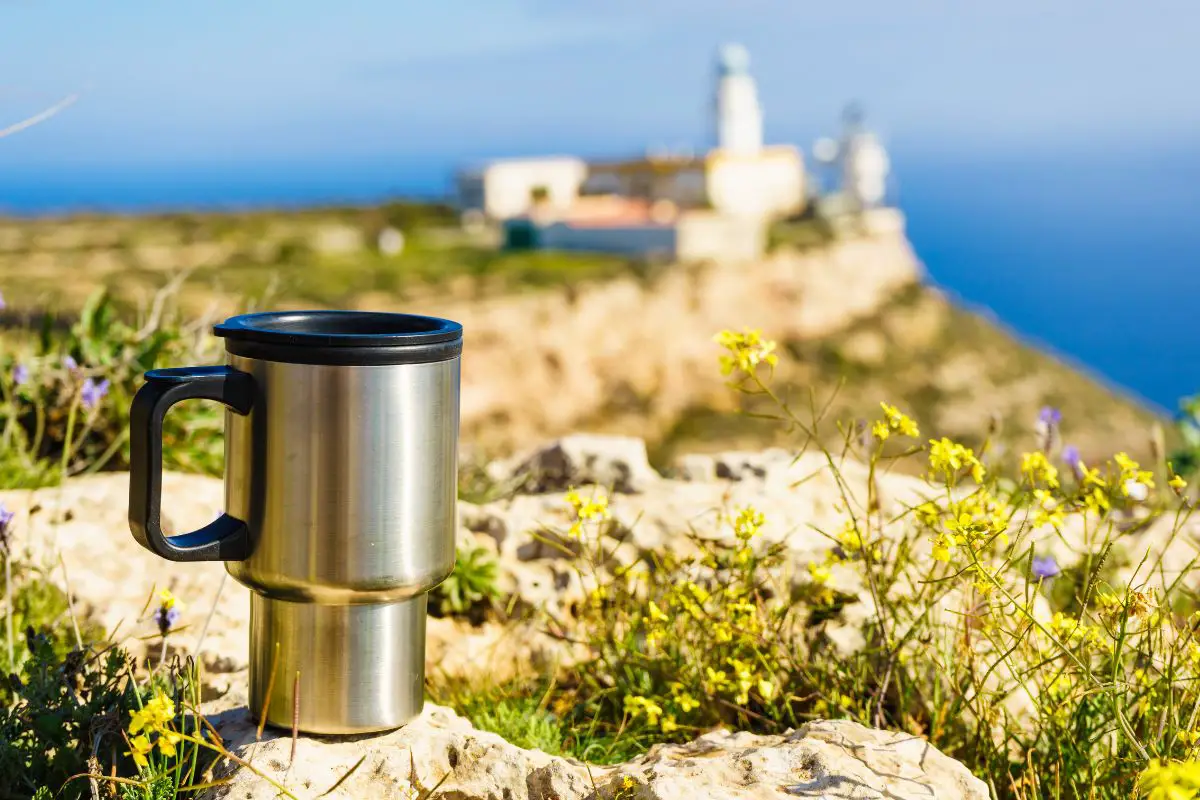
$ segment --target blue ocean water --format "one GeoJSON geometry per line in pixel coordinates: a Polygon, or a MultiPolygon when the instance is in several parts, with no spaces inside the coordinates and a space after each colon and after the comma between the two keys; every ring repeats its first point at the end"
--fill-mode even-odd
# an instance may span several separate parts
{"type": "MultiPolygon", "coordinates": [[[[972,306],[983,307],[1031,341],[1047,347],[1155,405],[1173,411],[1182,397],[1200,391],[1200,148],[1183,146],[1094,153],[1071,149],[1041,153],[893,154],[898,202],[908,216],[910,236],[933,281],[972,306]]],[[[0,179],[0,213],[35,214],[73,209],[124,210],[307,205],[334,202],[363,203],[400,195],[432,198],[446,194],[455,159],[436,157],[347,163],[155,169],[62,168],[10,172],[0,179]]]]}
{"type": "Polygon", "coordinates": [[[918,162],[904,170],[899,203],[908,216],[910,238],[934,281],[971,304],[985,307],[1027,338],[1077,362],[1153,404],[1175,412],[1181,398],[1200,391],[1200,147],[1099,154],[1075,153],[1026,154],[1019,158],[955,157],[918,162]]]}

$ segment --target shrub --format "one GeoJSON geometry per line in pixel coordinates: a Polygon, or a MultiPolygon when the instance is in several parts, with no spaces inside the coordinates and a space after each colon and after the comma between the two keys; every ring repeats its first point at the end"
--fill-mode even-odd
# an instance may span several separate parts
{"type": "MultiPolygon", "coordinates": [[[[49,485],[64,476],[127,466],[129,405],[145,371],[159,366],[216,363],[220,353],[203,327],[187,328],[169,311],[169,292],[155,299],[154,310],[141,325],[125,320],[105,291],[94,294],[68,332],[56,331],[48,317],[30,353],[19,355],[7,348],[0,356],[0,477],[9,488],[49,485]]],[[[168,415],[164,430],[166,467],[219,475],[222,464],[222,414],[214,403],[182,403],[168,415]]]]}
{"type": "Polygon", "coordinates": [[[481,547],[459,547],[453,572],[432,591],[428,610],[435,616],[467,616],[477,621],[482,621],[482,616],[499,595],[497,584],[499,565],[494,556],[487,550],[481,547]]]}
{"type": "MultiPolygon", "coordinates": [[[[566,671],[545,707],[567,720],[567,731],[597,731],[640,749],[659,741],[681,740],[720,724],[773,733],[811,718],[841,717],[924,736],[987,781],[997,798],[1196,798],[1200,720],[1200,620],[1194,593],[1196,559],[1174,553],[1171,565],[1163,559],[1193,511],[1185,480],[1166,463],[1143,467],[1121,452],[1104,464],[1087,464],[1059,442],[1057,411],[1044,409],[1016,476],[994,471],[988,442],[974,450],[949,439],[922,439],[917,426],[901,409],[884,403],[876,420],[843,426],[844,445],[822,457],[841,488],[842,524],[824,533],[830,544],[824,556],[793,572],[779,545],[760,542],[763,517],[752,508],[734,509],[726,518],[731,534],[718,543],[692,539],[690,552],[653,553],[625,566],[615,558],[625,533],[609,520],[605,495],[568,492],[575,523],[547,538],[576,553],[587,595],[572,617],[551,621],[555,633],[586,645],[590,655],[566,671]],[[923,497],[892,514],[879,497],[878,476],[902,460],[919,460],[928,485],[923,497]],[[1166,532],[1162,551],[1132,552],[1137,535],[1154,525],[1166,532]],[[866,464],[865,486],[854,486],[843,470],[848,458],[866,464]],[[859,644],[837,646],[835,627],[856,632],[859,644]]],[[[769,385],[775,345],[752,332],[721,334],[722,368],[736,390],[764,396],[778,408],[776,418],[810,443],[821,420],[801,420],[769,385]]]]}
{"type": "MultiPolygon", "coordinates": [[[[7,669],[0,690],[0,798],[77,798],[119,795],[126,800],[157,800],[195,791],[192,787],[211,780],[212,771],[226,760],[256,771],[229,752],[199,712],[201,680],[193,662],[165,658],[166,642],[178,620],[180,604],[166,591],[151,613],[164,643],[158,661],[142,667],[96,626],[74,620],[64,593],[33,568],[9,562],[8,544],[12,518],[0,505],[0,557],[10,582],[5,584],[5,624],[0,639],[7,669]],[[5,632],[24,626],[20,642],[14,641],[5,632]]],[[[285,797],[293,795],[276,786],[285,797]]]]}

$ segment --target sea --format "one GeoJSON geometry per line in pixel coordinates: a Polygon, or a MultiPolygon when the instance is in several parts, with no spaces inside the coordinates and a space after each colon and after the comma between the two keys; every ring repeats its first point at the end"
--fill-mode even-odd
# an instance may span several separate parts
{"type": "MultiPolygon", "coordinates": [[[[1025,340],[1049,350],[1118,389],[1166,412],[1176,412],[1182,399],[1200,392],[1200,146],[1188,144],[1147,148],[1115,147],[1107,152],[1071,147],[1014,151],[893,152],[893,200],[907,215],[909,236],[933,283],[963,304],[994,317],[1025,340]]],[[[306,206],[330,203],[367,203],[394,197],[434,199],[447,196],[456,160],[452,155],[425,154],[419,157],[297,164],[136,168],[71,167],[11,170],[0,176],[0,214],[40,215],[75,210],[125,211],[306,206]]]]}

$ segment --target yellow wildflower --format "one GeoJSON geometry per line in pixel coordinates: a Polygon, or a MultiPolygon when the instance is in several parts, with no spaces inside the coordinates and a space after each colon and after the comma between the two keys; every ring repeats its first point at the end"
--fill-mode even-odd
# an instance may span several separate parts
{"type": "Polygon", "coordinates": [[[774,367],[779,359],[774,352],[777,346],[775,342],[763,339],[760,330],[745,330],[742,334],[729,330],[723,330],[714,336],[714,341],[728,352],[720,356],[720,366],[722,374],[728,376],[736,370],[752,375],[761,363],[774,367]]]}
{"type": "Polygon", "coordinates": [[[769,701],[774,697],[775,691],[775,687],[773,682],[767,679],[759,679],[757,688],[760,695],[764,701],[769,701]]]}
{"type": "Polygon", "coordinates": [[[1123,452],[1119,452],[1113,457],[1121,471],[1120,481],[1124,495],[1129,496],[1134,485],[1139,484],[1147,489],[1153,489],[1155,486],[1152,472],[1140,468],[1140,464],[1123,452]]]}
{"type": "Polygon", "coordinates": [[[935,560],[948,563],[951,557],[951,552],[954,547],[954,543],[950,538],[943,534],[938,534],[933,541],[933,548],[932,555],[935,560]]]}
{"type": "Polygon", "coordinates": [[[750,506],[746,506],[739,510],[733,521],[734,532],[738,539],[744,542],[749,540],[758,533],[765,522],[765,518],[762,513],[750,506]]]}
{"type": "Polygon", "coordinates": [[[819,565],[814,562],[809,562],[807,567],[813,582],[819,585],[822,585],[828,582],[832,576],[832,571],[829,566],[823,565],[819,565]]]}
{"type": "Polygon", "coordinates": [[[1081,622],[1075,618],[1064,614],[1056,611],[1049,624],[1049,630],[1066,646],[1081,645],[1099,648],[1103,648],[1107,645],[1103,636],[1097,628],[1081,622]]]}
{"type": "Polygon", "coordinates": [[[1043,483],[1051,489],[1059,488],[1058,469],[1051,464],[1044,453],[1040,451],[1029,453],[1024,453],[1021,462],[1021,471],[1029,480],[1031,484],[1043,483]]]}
{"type": "Polygon", "coordinates": [[[635,695],[627,695],[623,702],[625,713],[636,719],[644,715],[648,724],[652,726],[657,725],[663,712],[661,707],[654,701],[644,697],[635,695]]]}
{"type": "Polygon", "coordinates": [[[1107,483],[1105,479],[1100,476],[1099,468],[1088,468],[1080,462],[1081,476],[1081,482],[1085,487],[1089,485],[1096,487],[1098,489],[1107,489],[1107,483]]]}
{"type": "Polygon", "coordinates": [[[947,481],[954,481],[964,468],[969,469],[973,480],[978,483],[983,481],[986,472],[982,464],[975,455],[973,449],[966,447],[943,436],[941,440],[930,440],[929,464],[934,474],[939,474],[947,481]]]}
{"type": "Polygon", "coordinates": [[[727,685],[729,681],[724,670],[716,670],[711,667],[706,667],[706,678],[704,682],[704,689],[710,693],[715,693],[727,685]]]}
{"type": "Polygon", "coordinates": [[[1147,800],[1195,800],[1200,794],[1200,761],[1175,761],[1165,762],[1155,759],[1138,775],[1137,788],[1147,800]]]}
{"type": "Polygon", "coordinates": [[[660,728],[663,733],[670,733],[675,731],[678,727],[675,716],[667,714],[661,720],[660,728]]]}
{"type": "Polygon", "coordinates": [[[649,601],[648,605],[649,613],[650,611],[649,618],[652,622],[668,622],[669,618],[654,601],[649,601]]]}
{"type": "Polygon", "coordinates": [[[1182,493],[1187,487],[1187,481],[1177,474],[1172,474],[1172,476],[1168,482],[1168,486],[1175,492],[1178,494],[1182,493]]]}
{"type": "Polygon", "coordinates": [[[162,731],[175,717],[175,706],[173,701],[165,695],[157,691],[145,704],[142,708],[131,712],[131,719],[128,729],[129,735],[136,735],[143,732],[150,733],[162,731]]]}
{"type": "Polygon", "coordinates": [[[173,757],[177,755],[176,745],[181,739],[180,734],[170,731],[161,731],[158,737],[156,743],[161,753],[166,756],[173,757]]]}
{"type": "Polygon", "coordinates": [[[1051,526],[1060,531],[1065,521],[1065,515],[1063,509],[1049,492],[1043,489],[1035,489],[1034,494],[1034,507],[1035,511],[1033,521],[1035,528],[1047,525],[1051,526]]]}
{"type": "Polygon", "coordinates": [[[875,422],[872,426],[872,435],[880,442],[886,441],[890,436],[894,432],[907,437],[915,438],[919,436],[919,428],[913,420],[894,406],[881,402],[880,405],[884,413],[884,418],[875,422]]]}
{"type": "Polygon", "coordinates": [[[1108,512],[1111,508],[1111,503],[1105,490],[1101,486],[1097,486],[1084,496],[1084,502],[1087,509],[1097,515],[1102,515],[1108,512]]]}
{"type": "Polygon", "coordinates": [[[991,532],[987,520],[977,519],[967,511],[963,511],[956,516],[952,516],[945,521],[945,528],[952,536],[955,543],[961,545],[972,544],[985,537],[991,532]]]}
{"type": "Polygon", "coordinates": [[[846,553],[851,554],[857,553],[863,550],[865,545],[864,539],[856,523],[852,520],[847,521],[843,530],[837,537],[842,548],[846,553]]]}
{"type": "Polygon", "coordinates": [[[940,517],[941,509],[937,504],[931,501],[928,501],[915,508],[915,513],[919,522],[926,527],[934,527],[937,523],[940,517]]]}
{"type": "Polygon", "coordinates": [[[689,694],[682,693],[675,698],[680,710],[684,713],[690,712],[692,710],[699,707],[699,702],[689,694]]]}
{"type": "Polygon", "coordinates": [[[574,539],[584,539],[584,527],[586,523],[603,521],[610,518],[610,512],[608,506],[608,498],[601,492],[597,491],[589,498],[584,498],[574,487],[570,487],[565,496],[565,500],[573,509],[575,518],[567,533],[568,537],[574,539]]]}
{"type": "Polygon", "coordinates": [[[129,743],[131,748],[126,754],[131,756],[138,767],[144,769],[149,766],[148,756],[153,749],[153,745],[146,735],[142,734],[129,739],[129,743]]]}

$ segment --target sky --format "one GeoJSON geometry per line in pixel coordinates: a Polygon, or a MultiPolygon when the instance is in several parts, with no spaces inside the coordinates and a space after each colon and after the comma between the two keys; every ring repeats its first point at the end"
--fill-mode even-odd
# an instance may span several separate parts
{"type": "Polygon", "coordinates": [[[383,158],[470,157],[568,151],[591,155],[706,142],[714,53],[721,41],[740,41],[749,48],[765,111],[767,139],[808,144],[818,135],[833,133],[844,102],[858,100],[886,139],[927,152],[1019,151],[1037,147],[1108,148],[1187,140],[1200,132],[1195,82],[1200,72],[1200,2],[1158,0],[867,0],[817,3],[806,0],[395,0],[214,0],[186,3],[139,0],[0,0],[0,128],[76,92],[80,101],[50,121],[3,140],[0,174],[78,166],[152,169],[240,164],[368,163],[383,158]]]}

